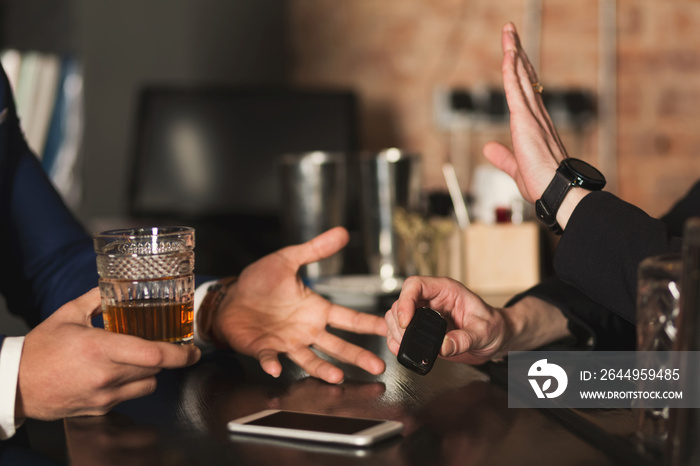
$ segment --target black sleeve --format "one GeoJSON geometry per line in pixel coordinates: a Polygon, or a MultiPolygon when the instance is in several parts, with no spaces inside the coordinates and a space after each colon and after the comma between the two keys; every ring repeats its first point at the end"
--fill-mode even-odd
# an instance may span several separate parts
{"type": "Polygon", "coordinates": [[[575,210],[560,241],[555,257],[555,268],[560,278],[552,277],[511,299],[508,306],[527,296],[536,297],[559,308],[569,321],[569,329],[579,343],[590,340],[596,350],[629,350],[635,348],[636,294],[637,266],[644,258],[657,254],[680,251],[683,226],[689,217],[700,216],[700,180],[665,216],[657,220],[635,207],[606,192],[595,192],[585,197],[575,210]]]}
{"type": "Polygon", "coordinates": [[[693,216],[700,216],[700,181],[697,181],[686,195],[675,204],[670,211],[661,218],[667,228],[668,234],[671,236],[681,237],[683,234],[683,230],[686,220],[693,216]]]}
{"type": "Polygon", "coordinates": [[[659,254],[680,251],[682,238],[670,235],[665,223],[661,220],[652,218],[641,210],[609,193],[600,191],[591,193],[581,201],[574,211],[560,240],[554,259],[554,267],[556,274],[561,280],[574,286],[599,304],[632,323],[636,321],[635,303],[636,297],[637,266],[645,258],[659,254]]]}
{"type": "Polygon", "coordinates": [[[551,277],[512,298],[506,305],[509,306],[527,296],[535,297],[553,305],[560,309],[569,322],[569,330],[576,339],[576,345],[586,345],[600,351],[627,350],[634,350],[636,343],[636,327],[632,324],[591,299],[579,290],[555,277],[551,277]]]}

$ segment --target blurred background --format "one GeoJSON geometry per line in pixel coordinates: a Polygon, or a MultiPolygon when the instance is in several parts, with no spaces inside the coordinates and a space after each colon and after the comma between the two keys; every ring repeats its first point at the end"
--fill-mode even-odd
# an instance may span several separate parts
{"type": "MultiPolygon", "coordinates": [[[[452,162],[463,190],[470,193],[475,169],[482,163],[480,148],[488,139],[509,143],[507,114],[501,90],[500,26],[513,20],[544,85],[546,102],[571,156],[589,160],[608,176],[608,189],[654,216],[662,215],[700,175],[700,2],[685,0],[307,0],[138,0],[106,1],[74,0],[1,0],[0,5],[0,48],[21,54],[44,53],[59,59],[58,80],[70,70],[74,112],[63,122],[65,161],[55,155],[45,164],[54,177],[70,205],[90,230],[122,225],[134,219],[134,170],[143,154],[144,89],[262,86],[352,95],[351,106],[337,109],[344,115],[335,128],[346,128],[334,140],[322,142],[327,150],[376,150],[395,146],[421,155],[422,186],[428,192],[446,191],[443,163],[452,162]]],[[[244,211],[244,223],[274,231],[275,225],[244,211]]],[[[271,239],[242,262],[279,245],[271,239]]],[[[42,157],[51,151],[49,142],[40,142],[42,157]]],[[[301,142],[294,150],[308,150],[301,142]]],[[[223,233],[211,230],[211,239],[223,233]]],[[[245,199],[246,190],[234,195],[245,199]]]]}

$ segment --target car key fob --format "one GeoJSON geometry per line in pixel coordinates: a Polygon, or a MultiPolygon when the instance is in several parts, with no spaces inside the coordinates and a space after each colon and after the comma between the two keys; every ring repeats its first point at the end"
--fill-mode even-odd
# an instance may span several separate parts
{"type": "Polygon", "coordinates": [[[446,333],[447,323],[438,312],[427,307],[423,307],[416,310],[415,314],[406,329],[401,342],[397,358],[402,365],[422,375],[429,373],[438,355],[446,333]]]}

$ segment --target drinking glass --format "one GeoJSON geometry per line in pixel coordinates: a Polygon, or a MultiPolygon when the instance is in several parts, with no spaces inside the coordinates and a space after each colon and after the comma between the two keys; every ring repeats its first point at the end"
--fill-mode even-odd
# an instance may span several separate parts
{"type": "MultiPolygon", "coordinates": [[[[332,227],[346,225],[346,187],[347,169],[346,156],[341,153],[315,151],[311,152],[286,154],[281,159],[282,221],[287,244],[296,244],[308,241],[332,227]]],[[[316,279],[323,277],[340,275],[343,265],[343,255],[338,253],[330,257],[304,266],[301,271],[307,278],[316,279]]]]}
{"type": "MultiPolygon", "coordinates": [[[[668,254],[650,257],[642,261],[638,268],[637,312],[637,351],[643,352],[658,351],[672,351],[677,333],[677,320],[679,313],[682,266],[681,256],[677,254],[668,254]]],[[[668,426],[669,408],[643,408],[637,408],[637,435],[644,448],[659,449],[668,435],[668,426]]]]}
{"type": "Polygon", "coordinates": [[[194,228],[175,226],[112,230],[93,234],[93,240],[96,253],[104,323],[106,329],[113,332],[133,335],[151,340],[187,344],[193,343],[194,259],[194,228]]]}

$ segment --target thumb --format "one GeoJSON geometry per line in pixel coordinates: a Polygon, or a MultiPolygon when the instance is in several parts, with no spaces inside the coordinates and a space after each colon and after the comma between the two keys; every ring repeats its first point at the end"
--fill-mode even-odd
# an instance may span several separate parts
{"type": "Polygon", "coordinates": [[[90,325],[91,319],[95,314],[101,311],[100,306],[100,301],[101,303],[99,288],[95,287],[81,296],[61,306],[52,316],[53,318],[60,319],[66,322],[71,322],[86,325],[90,325]]]}
{"type": "Polygon", "coordinates": [[[474,338],[469,332],[463,329],[457,329],[447,333],[443,341],[440,353],[443,357],[448,357],[455,356],[459,354],[465,353],[471,350],[474,343],[474,338]]]}
{"type": "Polygon", "coordinates": [[[287,247],[280,251],[289,260],[299,266],[321,260],[331,256],[341,250],[349,242],[349,234],[345,228],[341,227],[335,227],[302,244],[287,247]]]}
{"type": "Polygon", "coordinates": [[[518,169],[516,158],[511,150],[505,146],[497,142],[489,142],[484,145],[482,151],[484,156],[489,162],[510,176],[515,179],[518,169]]]}

